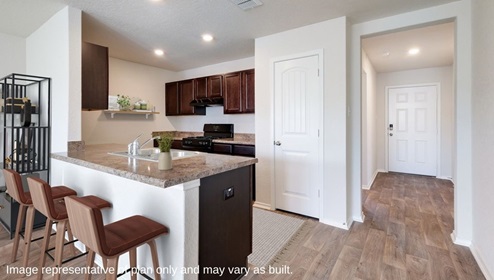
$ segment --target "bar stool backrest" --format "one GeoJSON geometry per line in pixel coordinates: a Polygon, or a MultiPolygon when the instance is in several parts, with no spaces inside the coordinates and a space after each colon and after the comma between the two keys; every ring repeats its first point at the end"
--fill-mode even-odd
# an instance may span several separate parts
{"type": "Polygon", "coordinates": [[[31,178],[30,176],[27,180],[29,188],[33,202],[34,207],[40,212],[47,217],[52,220],[60,220],[59,213],[56,211],[53,199],[48,198],[52,198],[52,194],[50,185],[42,179],[36,178],[31,178]]]}
{"type": "Polygon", "coordinates": [[[96,253],[104,257],[108,256],[109,249],[105,241],[106,240],[104,226],[101,211],[97,206],[91,205],[77,197],[66,197],[65,200],[69,221],[74,221],[71,225],[72,232],[76,238],[96,253]]]}
{"type": "Polygon", "coordinates": [[[22,181],[21,177],[19,173],[13,170],[9,169],[3,169],[3,172],[7,189],[10,196],[15,200],[20,203],[25,204],[30,204],[27,197],[26,196],[23,188],[22,181]]]}

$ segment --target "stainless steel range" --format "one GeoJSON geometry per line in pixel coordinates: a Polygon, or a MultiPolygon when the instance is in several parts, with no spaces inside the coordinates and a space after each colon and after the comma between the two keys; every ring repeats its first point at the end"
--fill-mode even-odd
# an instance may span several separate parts
{"type": "Polygon", "coordinates": [[[204,124],[203,130],[204,134],[203,136],[193,137],[187,137],[182,139],[182,147],[190,149],[195,149],[201,151],[208,151],[212,150],[213,142],[214,139],[223,138],[233,138],[234,134],[234,124],[204,124]]]}

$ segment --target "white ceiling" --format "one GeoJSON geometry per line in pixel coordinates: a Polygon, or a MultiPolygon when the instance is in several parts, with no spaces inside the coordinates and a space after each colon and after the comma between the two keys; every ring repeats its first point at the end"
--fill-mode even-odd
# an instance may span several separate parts
{"type": "Polygon", "coordinates": [[[260,37],[302,26],[346,15],[351,22],[361,22],[405,12],[453,2],[458,0],[330,0],[263,0],[264,5],[244,12],[229,0],[122,0],[118,1],[102,0],[0,0],[0,32],[17,36],[26,37],[36,30],[41,24],[67,4],[83,11],[83,40],[110,47],[110,56],[175,71],[188,69],[253,56],[254,52],[254,39],[260,37]],[[200,35],[207,32],[216,38],[210,43],[202,42],[200,35]],[[165,52],[165,57],[157,57],[151,52],[156,48],[162,48],[165,52]]]}
{"type": "Polygon", "coordinates": [[[454,60],[454,22],[450,22],[431,26],[424,27],[366,38],[362,40],[362,46],[377,73],[378,72],[386,72],[406,70],[432,67],[449,66],[453,64],[454,60]],[[411,48],[419,48],[421,52],[416,55],[409,55],[407,51],[411,48]]]}

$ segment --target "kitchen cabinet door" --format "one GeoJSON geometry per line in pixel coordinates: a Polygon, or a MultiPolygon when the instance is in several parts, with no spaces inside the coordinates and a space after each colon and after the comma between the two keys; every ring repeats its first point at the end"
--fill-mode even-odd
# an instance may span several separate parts
{"type": "Polygon", "coordinates": [[[186,80],[184,81],[180,81],[179,84],[179,94],[180,98],[179,107],[179,114],[182,115],[190,115],[194,114],[194,108],[196,107],[190,106],[190,102],[194,99],[195,99],[194,84],[194,80],[186,80]]]}
{"type": "Polygon", "coordinates": [[[165,103],[166,115],[169,116],[179,115],[179,99],[178,84],[177,82],[173,82],[171,83],[167,83],[165,86],[165,103]]]}
{"type": "Polygon", "coordinates": [[[247,70],[243,72],[242,81],[243,88],[242,89],[242,95],[243,93],[242,100],[243,109],[242,112],[245,113],[254,113],[255,111],[255,73],[254,69],[250,69],[252,70],[247,70]]]}
{"type": "Polygon", "coordinates": [[[208,82],[207,84],[208,78],[206,77],[200,77],[202,78],[198,78],[194,79],[195,87],[195,98],[197,99],[204,98],[208,97],[208,82]]]}
{"type": "Polygon", "coordinates": [[[81,101],[82,109],[89,110],[103,110],[108,109],[109,75],[108,48],[101,46],[85,42],[82,43],[81,66],[81,101]]]}
{"type": "Polygon", "coordinates": [[[214,75],[216,76],[211,76],[207,77],[207,82],[208,90],[207,97],[222,97],[223,95],[223,76],[221,75],[214,75]]]}
{"type": "Polygon", "coordinates": [[[242,72],[236,72],[232,73],[224,74],[224,114],[238,113],[242,112],[241,102],[242,82],[242,72]]]}
{"type": "Polygon", "coordinates": [[[224,77],[224,114],[250,113],[254,113],[255,109],[255,74],[254,69],[225,74],[224,77]]]}

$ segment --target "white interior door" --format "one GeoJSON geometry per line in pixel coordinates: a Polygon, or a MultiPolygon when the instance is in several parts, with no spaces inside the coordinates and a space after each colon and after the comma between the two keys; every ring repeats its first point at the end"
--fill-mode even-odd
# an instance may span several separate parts
{"type": "Polygon", "coordinates": [[[388,111],[389,167],[389,171],[425,175],[436,176],[437,162],[437,86],[422,86],[391,88],[388,89],[388,111]]]}
{"type": "Polygon", "coordinates": [[[320,160],[321,154],[319,132],[322,98],[319,73],[319,54],[276,62],[274,63],[275,129],[275,183],[276,199],[275,204],[276,208],[313,217],[319,217],[319,190],[322,184],[322,172],[320,160]]]}

